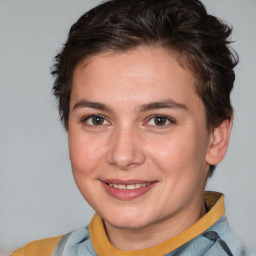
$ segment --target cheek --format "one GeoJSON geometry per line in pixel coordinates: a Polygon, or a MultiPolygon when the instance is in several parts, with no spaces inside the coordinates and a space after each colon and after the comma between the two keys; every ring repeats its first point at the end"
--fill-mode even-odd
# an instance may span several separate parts
{"type": "Polygon", "coordinates": [[[99,164],[101,159],[104,154],[103,150],[104,148],[100,139],[98,137],[97,139],[89,138],[82,134],[69,132],[69,154],[73,172],[79,175],[89,175],[99,164]]]}
{"type": "Polygon", "coordinates": [[[200,138],[194,133],[189,133],[181,133],[173,134],[163,139],[151,141],[148,145],[148,149],[150,153],[151,158],[160,168],[166,172],[166,174],[181,176],[184,171],[187,176],[192,170],[195,171],[199,170],[201,165],[204,161],[205,149],[200,141],[200,138]]]}
{"type": "Polygon", "coordinates": [[[189,152],[189,147],[184,141],[184,139],[181,139],[179,135],[173,136],[174,135],[163,138],[159,140],[152,141],[152,143],[149,147],[151,154],[152,158],[153,158],[160,163],[168,165],[171,163],[172,166],[176,166],[182,164],[180,163],[184,163],[183,158],[188,156],[189,152]]]}

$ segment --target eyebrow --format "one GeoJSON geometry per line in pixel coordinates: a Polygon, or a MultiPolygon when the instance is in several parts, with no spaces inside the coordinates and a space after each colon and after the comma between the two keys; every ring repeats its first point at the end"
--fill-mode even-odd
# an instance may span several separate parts
{"type": "MultiPolygon", "coordinates": [[[[144,112],[156,109],[168,108],[188,110],[187,106],[183,104],[177,102],[172,99],[168,99],[161,101],[153,102],[146,104],[141,105],[138,109],[138,112],[144,112]]],[[[82,99],[75,104],[72,109],[74,111],[75,109],[84,108],[90,108],[99,110],[107,112],[114,112],[113,109],[106,105],[102,103],[96,102],[92,102],[85,99],[82,99]]]]}
{"type": "Polygon", "coordinates": [[[109,112],[113,112],[113,110],[109,107],[106,105],[102,103],[96,102],[92,102],[85,99],[83,99],[79,101],[73,106],[72,110],[74,111],[75,109],[82,108],[91,108],[104,111],[109,112]]]}
{"type": "Polygon", "coordinates": [[[151,111],[150,110],[166,108],[181,109],[188,111],[188,107],[185,105],[177,102],[172,99],[168,99],[161,101],[157,102],[153,102],[148,104],[143,104],[141,107],[140,105],[139,112],[151,111]]]}

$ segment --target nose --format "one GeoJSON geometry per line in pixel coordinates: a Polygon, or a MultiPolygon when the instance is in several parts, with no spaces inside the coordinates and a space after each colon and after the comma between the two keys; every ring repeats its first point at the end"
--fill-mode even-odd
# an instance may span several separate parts
{"type": "Polygon", "coordinates": [[[145,155],[143,151],[143,145],[141,135],[137,132],[130,128],[126,127],[127,128],[116,128],[113,132],[109,142],[109,149],[107,153],[107,162],[112,165],[116,166],[119,169],[123,170],[127,170],[133,167],[143,164],[145,160],[145,155]]]}

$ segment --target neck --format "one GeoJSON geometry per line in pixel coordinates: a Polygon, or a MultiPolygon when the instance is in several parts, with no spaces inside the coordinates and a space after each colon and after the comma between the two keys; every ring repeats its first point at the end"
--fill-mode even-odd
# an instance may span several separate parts
{"type": "Polygon", "coordinates": [[[186,211],[182,211],[174,216],[169,216],[154,223],[144,227],[135,229],[123,229],[113,226],[105,221],[105,226],[108,237],[111,244],[118,249],[122,251],[139,250],[149,248],[157,245],[167,240],[172,238],[181,233],[198,221],[206,212],[204,200],[202,198],[201,202],[197,203],[196,208],[194,203],[190,204],[186,209],[186,211]]]}

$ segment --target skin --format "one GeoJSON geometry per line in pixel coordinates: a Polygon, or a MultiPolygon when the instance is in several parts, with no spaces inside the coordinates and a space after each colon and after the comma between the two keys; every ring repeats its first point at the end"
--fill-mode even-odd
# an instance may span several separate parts
{"type": "Polygon", "coordinates": [[[204,106],[195,89],[196,79],[190,71],[182,68],[177,62],[174,57],[161,48],[152,48],[142,47],[123,53],[106,53],[96,55],[78,65],[74,72],[70,106],[69,127],[68,131],[70,156],[74,178],[81,193],[87,201],[103,219],[110,242],[117,248],[121,250],[131,250],[148,248],[156,245],[180,233],[189,227],[205,214],[204,200],[203,196],[209,168],[209,164],[218,164],[224,156],[227,148],[231,125],[231,120],[226,120],[218,127],[209,131],[207,130],[204,106]],[[117,179],[122,181],[135,180],[149,181],[153,183],[152,187],[142,195],[129,199],[122,199],[111,196],[104,187],[104,180],[117,179]],[[161,102],[161,104],[151,104],[155,102],[161,102]],[[155,115],[160,118],[158,123],[155,115]]]}

